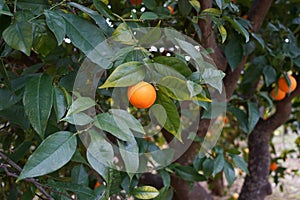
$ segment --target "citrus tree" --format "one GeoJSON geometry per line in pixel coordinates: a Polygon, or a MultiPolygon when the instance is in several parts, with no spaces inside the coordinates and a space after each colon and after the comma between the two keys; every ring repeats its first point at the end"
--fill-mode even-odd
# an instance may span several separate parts
{"type": "Polygon", "coordinates": [[[238,199],[263,199],[273,192],[269,180],[270,171],[274,171],[274,180],[278,184],[278,177],[284,177],[284,167],[278,167],[277,161],[286,159],[290,153],[300,150],[286,151],[279,157],[275,157],[273,146],[270,142],[274,131],[281,125],[297,130],[299,126],[299,100],[300,88],[297,83],[300,64],[299,33],[299,1],[248,0],[244,1],[216,0],[180,0],[176,1],[146,0],[109,0],[58,1],[0,0],[0,68],[1,72],[0,103],[1,134],[0,141],[1,199],[32,199],[36,196],[43,199],[211,199],[210,193],[199,182],[206,182],[214,195],[225,195],[224,185],[231,186],[238,175],[237,170],[245,179],[238,199]]]}

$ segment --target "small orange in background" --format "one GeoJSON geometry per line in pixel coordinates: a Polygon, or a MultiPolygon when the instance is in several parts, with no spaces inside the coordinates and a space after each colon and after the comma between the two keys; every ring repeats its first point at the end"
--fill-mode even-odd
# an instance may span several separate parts
{"type": "Polygon", "coordinates": [[[229,123],[229,119],[226,115],[224,118],[224,124],[225,124],[229,123]]]}
{"type": "Polygon", "coordinates": [[[94,189],[99,188],[97,187],[101,186],[101,183],[98,181],[97,181],[94,186],[94,189]]]}
{"type": "Polygon", "coordinates": [[[167,7],[170,12],[171,15],[174,15],[174,8],[173,7],[169,5],[168,7],[167,7]]]}
{"type": "Polygon", "coordinates": [[[285,78],[286,77],[281,77],[278,82],[278,85],[279,89],[287,93],[293,92],[296,88],[297,86],[297,82],[295,78],[291,75],[288,75],[288,78],[290,82],[290,84],[289,86],[285,78]]]}
{"type": "Polygon", "coordinates": [[[276,171],[278,167],[277,164],[278,163],[273,162],[270,164],[270,171],[276,171]]]}
{"type": "Polygon", "coordinates": [[[248,17],[248,15],[246,14],[242,16],[243,19],[247,19],[248,17]]]}
{"type": "Polygon", "coordinates": [[[142,0],[130,0],[131,4],[136,5],[140,5],[142,2],[142,0]]]}
{"type": "Polygon", "coordinates": [[[129,86],[127,93],[128,99],[131,104],[137,108],[147,108],[151,107],[154,103],[156,99],[156,91],[154,87],[150,84],[146,82],[142,81],[130,87],[129,86]]]}
{"type": "Polygon", "coordinates": [[[279,89],[274,88],[271,92],[270,96],[271,96],[274,100],[279,101],[285,98],[286,94],[286,93],[279,89]]]}

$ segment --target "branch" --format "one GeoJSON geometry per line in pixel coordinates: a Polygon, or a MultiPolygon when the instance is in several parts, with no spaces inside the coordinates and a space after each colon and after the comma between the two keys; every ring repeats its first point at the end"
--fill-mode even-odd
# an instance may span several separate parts
{"type": "MultiPolygon", "coordinates": [[[[218,69],[225,71],[227,66],[226,58],[220,48],[218,47],[216,39],[215,34],[212,28],[212,21],[209,19],[205,19],[207,20],[199,20],[198,24],[201,30],[202,34],[201,40],[201,44],[206,48],[211,48],[215,51],[209,55],[211,56],[211,57],[214,61],[218,69]]],[[[212,0],[202,0],[200,1],[201,5],[201,9],[204,10],[212,7],[212,0]]]]}
{"type": "MultiPolygon", "coordinates": [[[[50,200],[54,200],[54,198],[50,195],[48,193],[38,181],[33,178],[28,178],[23,180],[33,183],[45,197],[50,200]]],[[[22,168],[10,159],[2,152],[0,152],[0,158],[7,162],[11,167],[15,168],[18,172],[21,172],[22,170],[22,168]]],[[[14,174],[14,173],[9,172],[7,168],[10,167],[7,165],[3,165],[5,164],[1,163],[0,167],[5,171],[8,176],[12,176],[13,177],[18,178],[18,175],[14,174]]]]}

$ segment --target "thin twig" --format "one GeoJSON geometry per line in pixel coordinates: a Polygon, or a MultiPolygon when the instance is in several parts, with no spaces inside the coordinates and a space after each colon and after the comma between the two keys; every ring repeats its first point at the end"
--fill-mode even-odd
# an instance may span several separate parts
{"type": "MultiPolygon", "coordinates": [[[[25,181],[33,183],[46,198],[50,200],[54,200],[54,198],[49,194],[48,193],[43,187],[43,185],[38,182],[38,181],[33,178],[26,178],[25,181]]],[[[0,152],[0,157],[5,161],[11,166],[17,170],[19,172],[23,171],[22,170],[22,168],[10,159],[2,152],[0,152]]],[[[8,176],[12,176],[13,177],[18,178],[18,175],[17,175],[13,173],[9,172],[7,168],[9,166],[2,164],[0,164],[0,167],[5,171],[8,176]]]]}

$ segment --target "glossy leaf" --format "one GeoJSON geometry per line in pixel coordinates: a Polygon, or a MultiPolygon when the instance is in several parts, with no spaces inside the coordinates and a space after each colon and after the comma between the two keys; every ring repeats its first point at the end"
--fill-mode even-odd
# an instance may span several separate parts
{"type": "Polygon", "coordinates": [[[255,127],[257,123],[258,122],[260,117],[260,113],[258,108],[256,104],[251,102],[248,102],[248,133],[251,133],[252,131],[255,127]]]}
{"type": "Polygon", "coordinates": [[[237,155],[233,155],[232,157],[234,162],[236,165],[238,167],[242,170],[248,174],[249,174],[249,171],[248,170],[246,161],[241,157],[237,155]]]}
{"type": "Polygon", "coordinates": [[[150,45],[156,42],[161,39],[161,30],[159,26],[160,26],[160,21],[156,26],[150,29],[140,38],[139,39],[139,44],[142,46],[148,47],[150,45]]]}
{"type": "Polygon", "coordinates": [[[110,20],[115,20],[115,16],[112,13],[112,12],[105,3],[99,0],[93,0],[93,3],[97,10],[103,15],[107,18],[112,19],[110,20]]]}
{"type": "Polygon", "coordinates": [[[106,80],[104,84],[99,87],[99,88],[118,87],[125,87],[130,86],[144,79],[146,72],[145,67],[140,62],[132,61],[133,62],[129,62],[122,64],[115,69],[112,73],[106,80]]]}
{"type": "Polygon", "coordinates": [[[97,12],[91,9],[77,3],[73,2],[69,2],[68,5],[70,5],[74,7],[79,9],[89,15],[96,23],[99,27],[107,36],[111,36],[113,32],[114,29],[108,25],[104,17],[102,16],[97,12]]]}
{"type": "Polygon", "coordinates": [[[263,72],[265,83],[267,87],[269,86],[276,81],[276,71],[272,66],[266,65],[268,66],[264,66],[263,71],[263,72]]]}
{"type": "Polygon", "coordinates": [[[190,0],[189,2],[198,13],[200,12],[200,7],[201,9],[200,2],[197,0],[190,0]]]}
{"type": "Polygon", "coordinates": [[[236,68],[241,61],[243,56],[243,48],[241,44],[240,44],[238,40],[232,39],[234,40],[230,40],[228,44],[225,47],[225,54],[228,62],[232,70],[236,69],[236,68]]]}
{"type": "Polygon", "coordinates": [[[32,25],[30,23],[26,22],[18,22],[11,25],[6,29],[5,30],[2,35],[6,43],[11,47],[17,50],[19,50],[26,54],[28,56],[30,55],[33,39],[32,29],[32,25]]]}
{"type": "Polygon", "coordinates": [[[222,154],[218,154],[218,155],[214,161],[213,175],[215,176],[217,174],[222,171],[225,163],[224,155],[222,154]]]}
{"type": "Polygon", "coordinates": [[[63,90],[62,90],[59,88],[55,87],[54,89],[53,106],[56,114],[57,120],[58,121],[64,116],[67,108],[67,104],[65,96],[63,90]]]}
{"type": "Polygon", "coordinates": [[[202,78],[203,78],[205,83],[208,84],[216,89],[221,93],[223,88],[223,83],[222,79],[225,77],[225,73],[220,70],[213,68],[205,68],[203,74],[202,73],[202,78]]]}
{"type": "Polygon", "coordinates": [[[159,18],[157,14],[153,12],[145,12],[141,15],[140,19],[143,20],[155,20],[159,18]]]}
{"type": "Polygon", "coordinates": [[[133,136],[131,136],[129,141],[126,142],[126,144],[121,143],[123,142],[118,141],[119,149],[123,162],[124,162],[126,171],[132,180],[132,177],[137,171],[139,167],[139,148],[135,139],[133,136]]]}
{"type": "Polygon", "coordinates": [[[74,167],[73,168],[71,172],[71,176],[72,182],[77,184],[79,185],[83,185],[88,186],[89,182],[88,174],[87,173],[84,167],[82,166],[84,165],[78,165],[74,167]]]}
{"type": "Polygon", "coordinates": [[[53,134],[48,137],[43,141],[29,158],[17,180],[18,181],[24,179],[24,178],[40,176],[50,173],[60,168],[66,164],[72,157],[76,149],[77,144],[76,135],[66,131],[61,131],[53,134]]]}
{"type": "Polygon", "coordinates": [[[210,177],[213,172],[214,168],[214,160],[213,160],[209,158],[208,158],[206,159],[205,159],[202,165],[203,165],[202,168],[204,174],[207,178],[210,177]]]}
{"type": "Polygon", "coordinates": [[[54,34],[56,38],[58,45],[62,44],[64,37],[65,39],[66,31],[66,25],[64,20],[57,12],[49,10],[45,10],[44,13],[44,14],[46,18],[46,22],[49,28],[54,34]]]}
{"type": "Polygon", "coordinates": [[[108,181],[108,168],[112,163],[114,155],[113,149],[110,143],[105,140],[103,136],[99,135],[101,134],[96,131],[92,130],[89,133],[91,140],[87,150],[87,159],[90,164],[105,180],[106,181],[108,181]]]}
{"type": "Polygon", "coordinates": [[[233,26],[235,30],[244,36],[247,43],[249,40],[249,32],[235,19],[231,19],[231,18],[227,16],[223,17],[229,22],[230,22],[232,26],[233,26]]]}
{"type": "Polygon", "coordinates": [[[153,60],[156,62],[166,66],[174,69],[181,74],[186,77],[190,76],[192,72],[190,68],[188,67],[186,63],[179,59],[175,57],[159,56],[160,57],[155,57],[153,60]]]}
{"type": "Polygon", "coordinates": [[[222,43],[224,43],[227,37],[227,32],[225,28],[222,24],[218,24],[218,28],[220,35],[221,33],[222,43]]]}
{"type": "Polygon", "coordinates": [[[88,97],[79,97],[74,101],[73,101],[70,107],[70,108],[67,113],[66,116],[68,116],[79,113],[79,112],[84,111],[90,108],[91,107],[96,105],[96,102],[92,99],[88,97]]]}
{"type": "Polygon", "coordinates": [[[61,119],[61,121],[65,121],[71,124],[77,125],[81,126],[89,124],[93,122],[93,118],[92,118],[88,115],[82,112],[78,112],[80,113],[72,114],[71,115],[64,117],[66,118],[61,119]]]}
{"type": "Polygon", "coordinates": [[[11,16],[12,18],[13,14],[10,12],[9,8],[5,2],[4,0],[4,2],[0,2],[0,16],[3,15],[11,16]]]}
{"type": "MultiPolygon", "coordinates": [[[[170,98],[159,92],[157,93],[157,97],[156,104],[157,104],[161,105],[165,110],[167,115],[167,119],[165,123],[166,124],[161,124],[165,129],[173,135],[179,140],[182,141],[181,136],[180,117],[175,104],[174,103],[170,98]]],[[[153,113],[155,117],[159,119],[160,118],[155,116],[160,114],[158,113],[153,113]]]]}
{"type": "Polygon", "coordinates": [[[37,15],[42,13],[43,10],[49,8],[49,5],[47,0],[34,0],[36,1],[28,0],[18,0],[17,4],[17,8],[24,10],[28,10],[37,15]]]}
{"type": "Polygon", "coordinates": [[[46,129],[48,119],[50,115],[52,106],[53,98],[53,92],[52,79],[49,75],[45,74],[40,74],[33,77],[26,83],[23,99],[24,108],[27,115],[32,126],[35,130],[40,136],[42,138],[44,137],[44,133],[46,129]]]}
{"type": "Polygon", "coordinates": [[[193,167],[189,166],[176,166],[175,171],[181,178],[185,180],[190,182],[199,181],[204,181],[206,180],[205,176],[199,174],[193,167]]]}
{"type": "Polygon", "coordinates": [[[151,186],[139,186],[141,187],[134,188],[133,193],[134,197],[138,198],[139,199],[152,199],[158,196],[159,195],[159,191],[155,188],[151,186]]]}
{"type": "Polygon", "coordinates": [[[230,187],[232,185],[235,179],[236,178],[234,169],[231,163],[230,163],[226,161],[225,160],[224,169],[224,173],[227,181],[230,187]]]}

